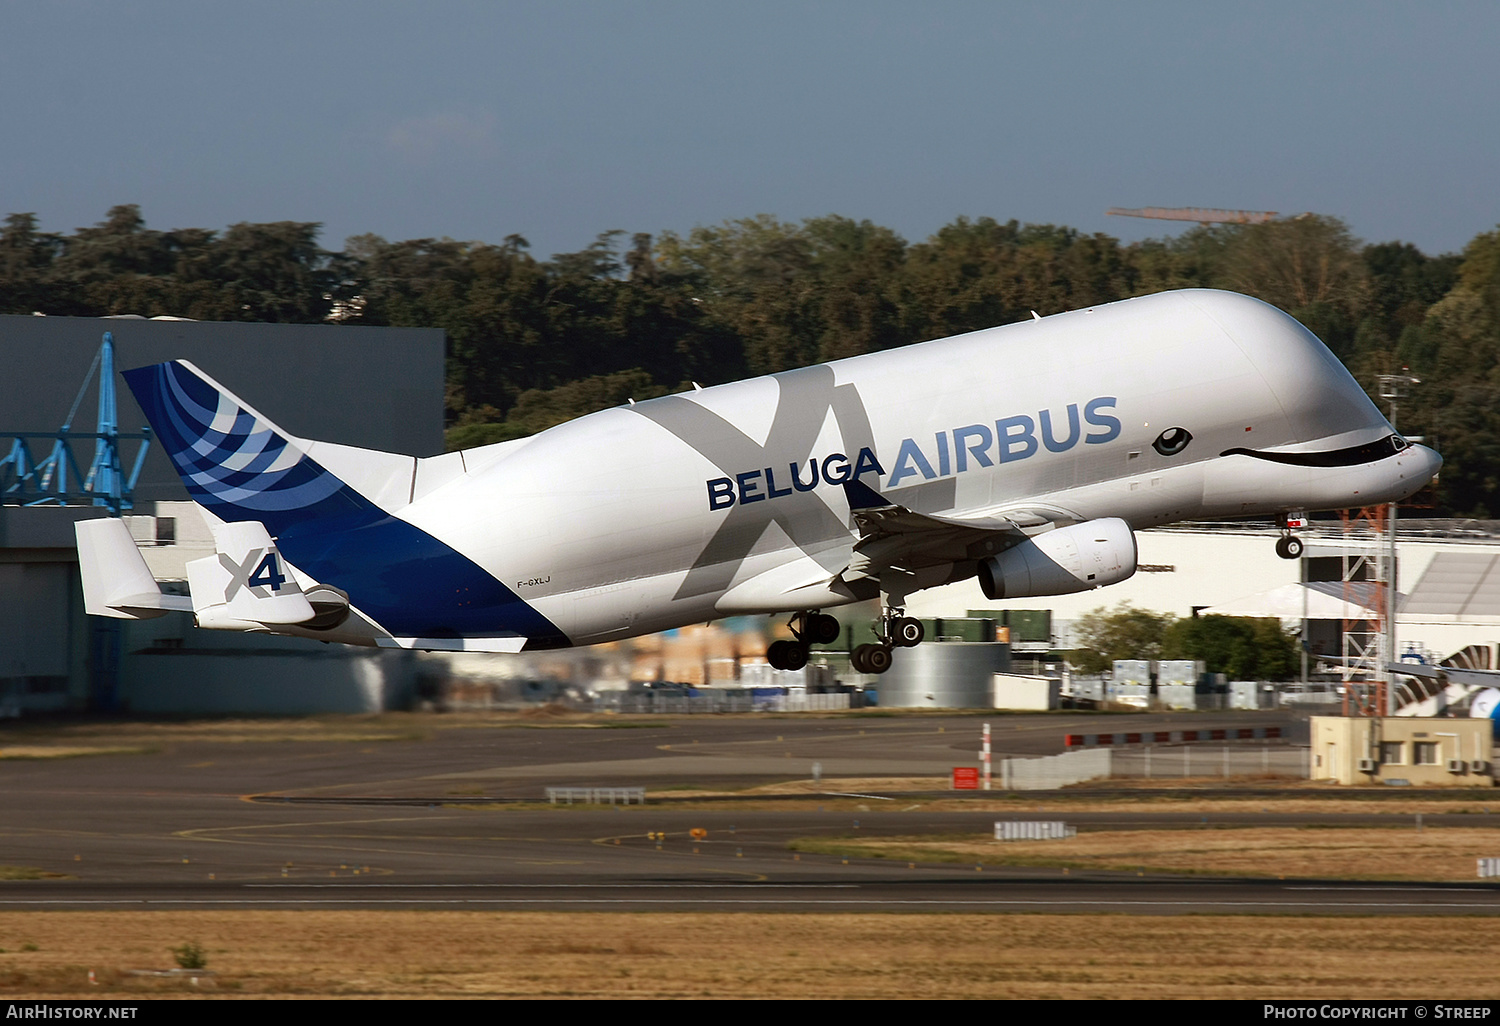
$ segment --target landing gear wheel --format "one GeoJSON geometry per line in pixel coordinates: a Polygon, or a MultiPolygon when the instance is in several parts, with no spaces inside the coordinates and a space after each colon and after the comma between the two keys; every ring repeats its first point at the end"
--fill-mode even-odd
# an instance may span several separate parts
{"type": "Polygon", "coordinates": [[[863,674],[870,672],[865,661],[865,657],[867,650],[874,646],[866,645],[862,645],[854,648],[850,654],[850,662],[851,668],[854,672],[863,674]]]}
{"type": "Polygon", "coordinates": [[[900,617],[895,619],[892,625],[892,642],[896,645],[903,647],[912,647],[918,645],[925,638],[925,629],[920,620],[908,617],[900,617]]]}
{"type": "Polygon", "coordinates": [[[840,623],[835,617],[825,614],[816,613],[804,615],[802,640],[809,644],[827,645],[837,641],[842,630],[840,623]]]}
{"type": "Polygon", "coordinates": [[[795,641],[779,640],[774,642],[768,647],[766,655],[767,661],[775,670],[800,670],[807,664],[808,650],[806,645],[795,641]]]}
{"type": "Polygon", "coordinates": [[[1294,535],[1287,535],[1278,540],[1275,547],[1276,554],[1283,559],[1298,559],[1304,551],[1304,543],[1294,535]]]}
{"type": "Polygon", "coordinates": [[[889,669],[892,663],[891,649],[882,645],[866,644],[855,648],[851,655],[851,664],[855,672],[879,675],[889,669]]]}

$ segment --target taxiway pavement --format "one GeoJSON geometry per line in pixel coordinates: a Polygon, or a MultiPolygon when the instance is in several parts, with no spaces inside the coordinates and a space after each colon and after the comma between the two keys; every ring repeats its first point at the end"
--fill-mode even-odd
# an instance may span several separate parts
{"type": "MultiPolygon", "coordinates": [[[[1065,717],[662,717],[615,728],[441,723],[393,741],[169,740],[147,750],[64,759],[0,760],[0,864],[40,868],[51,879],[0,881],[0,909],[104,907],[344,907],[389,908],[887,910],[1500,914],[1500,888],[1482,884],[1376,884],[1186,878],[902,863],[792,853],[793,838],[848,835],[988,832],[996,812],[929,809],[930,796],[892,800],[832,795],[793,807],[772,802],[697,808],[668,800],[632,807],[539,806],[506,799],[539,799],[546,785],[645,786],[669,796],[674,788],[732,786],[805,779],[819,762],[830,791],[840,790],[836,777],[944,776],[953,765],[973,765],[981,721],[991,721],[1001,754],[1049,754],[1061,750],[1063,733],[1083,729],[1065,717]]],[[[1196,826],[1246,822],[1283,825],[1332,817],[1246,812],[1205,815],[1177,813],[1066,813],[1080,829],[1196,826]]],[[[1299,722],[1282,713],[1224,716],[1227,726],[1282,725],[1295,736],[1299,722]]],[[[1182,717],[1133,716],[1129,730],[1174,729],[1182,717]]],[[[1426,817],[1429,823],[1489,827],[1489,816],[1426,817]]],[[[1393,820],[1376,811],[1336,818],[1351,825],[1393,820]]],[[[1039,794],[1034,819],[1060,818],[1039,794]]],[[[1189,726],[1218,726],[1198,714],[1189,726]]]]}

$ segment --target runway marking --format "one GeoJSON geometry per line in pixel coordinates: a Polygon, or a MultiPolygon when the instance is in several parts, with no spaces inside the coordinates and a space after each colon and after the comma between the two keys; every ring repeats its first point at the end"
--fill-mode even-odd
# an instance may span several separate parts
{"type": "Polygon", "coordinates": [[[865,799],[884,800],[893,801],[898,800],[893,797],[886,796],[833,792],[820,792],[820,796],[837,797],[851,797],[865,799]]]}
{"type": "Polygon", "coordinates": [[[1389,885],[1385,886],[1345,886],[1323,885],[1300,885],[1281,888],[1290,891],[1414,891],[1451,893],[1455,891],[1463,891],[1481,893],[1500,893],[1500,889],[1478,885],[1465,885],[1445,887],[1416,885],[1410,886],[1389,885]]]}
{"type": "Polygon", "coordinates": [[[1067,907],[1172,908],[1375,910],[1402,909],[1429,910],[1440,909],[1500,911],[1500,905],[1472,903],[1407,903],[1391,902],[1329,903],[1256,901],[1209,901],[965,899],[863,899],[769,898],[765,899],[535,898],[493,898],[275,899],[102,898],[98,899],[0,899],[0,906],[186,905],[191,906],[385,905],[599,906],[620,905],[675,907],[686,906],[966,907],[985,908],[1026,907],[1067,907]]]}
{"type": "Polygon", "coordinates": [[[666,889],[674,890],[689,889],[725,890],[736,889],[861,889],[866,885],[856,884],[830,884],[808,883],[758,884],[752,883],[734,884],[680,883],[645,884],[625,884],[621,885],[578,883],[498,883],[476,884],[442,883],[409,884],[389,883],[384,884],[370,883],[336,884],[310,883],[286,883],[245,883],[246,888],[283,889],[420,889],[424,888],[443,889],[478,889],[483,888],[506,889],[604,889],[611,890],[666,889]]]}

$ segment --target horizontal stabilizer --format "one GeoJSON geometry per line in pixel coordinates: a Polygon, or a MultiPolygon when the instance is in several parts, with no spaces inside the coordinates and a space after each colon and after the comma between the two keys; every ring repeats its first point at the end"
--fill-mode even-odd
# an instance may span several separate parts
{"type": "Polygon", "coordinates": [[[172,610],[191,611],[191,601],[186,596],[165,595],[153,577],[125,523],[117,518],[78,521],[75,530],[87,614],[124,619],[146,619],[158,617],[172,610]]]}
{"type": "MultiPolygon", "coordinates": [[[[1403,661],[1385,664],[1385,670],[1434,681],[1443,681],[1475,687],[1500,687],[1500,670],[1491,670],[1441,666],[1403,661]]],[[[1327,661],[1332,661],[1325,657],[1320,657],[1327,661]]]]}
{"type": "Polygon", "coordinates": [[[258,522],[241,522],[213,526],[216,554],[187,564],[193,608],[202,625],[220,621],[267,624],[298,624],[312,619],[315,613],[295,578],[280,556],[264,525],[258,522]]]}

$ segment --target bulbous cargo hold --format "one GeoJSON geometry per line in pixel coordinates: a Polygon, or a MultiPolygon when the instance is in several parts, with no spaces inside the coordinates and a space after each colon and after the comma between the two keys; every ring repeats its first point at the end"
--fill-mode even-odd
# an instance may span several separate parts
{"type": "Polygon", "coordinates": [[[983,593],[989,600],[1070,594],[1117,583],[1133,576],[1137,563],[1136,540],[1130,526],[1121,518],[1104,518],[1053,530],[1028,539],[980,563],[977,576],[983,593]]]}

